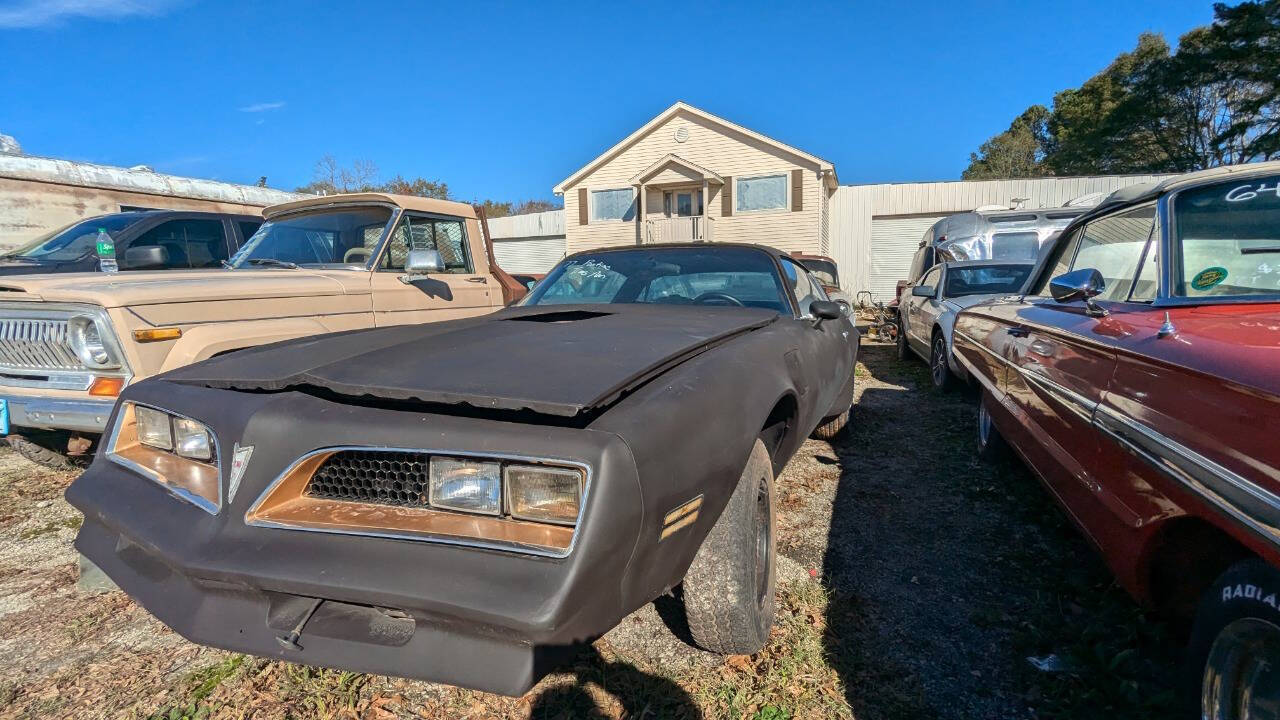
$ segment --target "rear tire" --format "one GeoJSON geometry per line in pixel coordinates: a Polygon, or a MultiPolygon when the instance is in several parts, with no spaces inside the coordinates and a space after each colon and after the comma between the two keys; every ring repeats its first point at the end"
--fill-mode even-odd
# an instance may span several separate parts
{"type": "Polygon", "coordinates": [[[991,462],[1001,461],[1008,458],[1010,453],[1007,443],[995,425],[989,410],[989,404],[995,402],[988,392],[983,390],[978,404],[977,417],[977,451],[980,459],[991,462]]]}
{"type": "Polygon", "coordinates": [[[52,438],[60,438],[60,434],[47,437],[39,436],[28,437],[23,435],[12,434],[7,437],[8,445],[22,457],[40,466],[56,470],[69,470],[80,466],[69,456],[48,446],[52,438]]]}
{"type": "Polygon", "coordinates": [[[838,415],[824,419],[812,432],[811,437],[823,440],[831,440],[837,437],[847,426],[850,416],[850,409],[846,409],[845,411],[838,415]]]}
{"type": "Polygon", "coordinates": [[[1259,559],[1251,559],[1234,564],[1207,589],[1201,600],[1184,661],[1185,717],[1220,719],[1270,717],[1280,705],[1280,608],[1280,571],[1259,559]]]}
{"type": "Polygon", "coordinates": [[[953,383],[953,375],[950,370],[946,339],[941,332],[935,332],[932,339],[930,357],[929,361],[931,377],[935,390],[942,392],[949,390],[953,383]]]}
{"type": "Polygon", "coordinates": [[[763,442],[757,439],[729,502],[699,549],[684,579],[683,595],[690,632],[697,645],[707,650],[723,654],[753,654],[764,648],[774,621],[776,569],[774,542],[775,528],[772,463],[763,442]]]}

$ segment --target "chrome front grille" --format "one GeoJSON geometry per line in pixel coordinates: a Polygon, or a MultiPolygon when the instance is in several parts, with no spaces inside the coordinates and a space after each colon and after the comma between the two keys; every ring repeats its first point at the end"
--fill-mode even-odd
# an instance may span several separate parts
{"type": "Polygon", "coordinates": [[[59,372],[87,370],[71,347],[67,319],[0,318],[0,368],[31,372],[48,371],[59,372]]]}

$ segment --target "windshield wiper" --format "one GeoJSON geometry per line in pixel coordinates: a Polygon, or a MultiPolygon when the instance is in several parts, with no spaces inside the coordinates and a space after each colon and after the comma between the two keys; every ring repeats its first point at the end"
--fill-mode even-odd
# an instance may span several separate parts
{"type": "Polygon", "coordinates": [[[10,253],[8,254],[0,255],[0,259],[7,259],[24,261],[32,263],[42,263],[42,260],[27,256],[10,253]]]}
{"type": "Polygon", "coordinates": [[[1257,254],[1273,254],[1280,253],[1280,246],[1273,246],[1271,247],[1256,247],[1242,248],[1240,252],[1244,255],[1257,254]]]}
{"type": "Polygon", "coordinates": [[[280,260],[272,258],[252,258],[245,261],[249,264],[258,265],[267,265],[275,267],[283,267],[291,269],[299,269],[298,265],[292,262],[280,260]]]}

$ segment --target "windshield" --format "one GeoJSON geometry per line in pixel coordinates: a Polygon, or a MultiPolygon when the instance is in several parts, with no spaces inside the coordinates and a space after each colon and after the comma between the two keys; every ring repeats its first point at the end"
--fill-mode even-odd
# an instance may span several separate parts
{"type": "Polygon", "coordinates": [[[1280,175],[1250,180],[1235,180],[1185,191],[1174,199],[1174,248],[1178,261],[1174,276],[1175,280],[1174,295],[1191,297],[1280,294],[1280,175]]]}
{"type": "Polygon", "coordinates": [[[113,241],[120,232],[146,216],[139,214],[129,213],[100,217],[78,222],[43,236],[14,251],[5,254],[4,257],[14,257],[46,262],[73,261],[96,252],[96,242],[99,228],[105,229],[113,241]]]}
{"type": "Polygon", "coordinates": [[[947,268],[947,278],[944,297],[957,297],[982,294],[1011,294],[1020,292],[1034,266],[1030,264],[1000,264],[1002,265],[951,267],[947,268]]]}
{"type": "Polygon", "coordinates": [[[584,254],[565,260],[531,291],[522,304],[526,305],[639,303],[747,307],[763,308],[790,315],[792,310],[783,292],[775,262],[767,252],[745,248],[720,247],[716,248],[652,248],[584,254]]]}
{"type": "Polygon", "coordinates": [[[354,266],[364,268],[377,249],[379,240],[393,215],[392,209],[383,207],[364,207],[337,210],[331,209],[288,216],[265,222],[231,259],[230,264],[233,268],[282,266],[348,268],[354,266]]]}
{"type": "Polygon", "coordinates": [[[797,261],[813,274],[823,285],[837,287],[839,286],[837,269],[835,263],[825,260],[801,259],[797,261]]]}

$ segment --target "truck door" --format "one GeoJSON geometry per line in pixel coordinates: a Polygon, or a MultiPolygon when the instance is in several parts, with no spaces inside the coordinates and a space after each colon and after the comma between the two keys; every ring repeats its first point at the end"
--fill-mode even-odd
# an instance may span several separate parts
{"type": "Polygon", "coordinates": [[[488,268],[483,257],[475,258],[469,231],[475,232],[475,225],[460,218],[419,213],[405,212],[384,247],[371,277],[371,285],[375,324],[379,326],[437,321],[474,316],[492,311],[501,306],[501,289],[487,273],[477,271],[488,268]],[[438,251],[444,265],[443,271],[417,277],[407,283],[401,281],[409,249],[430,249],[438,251]]]}

